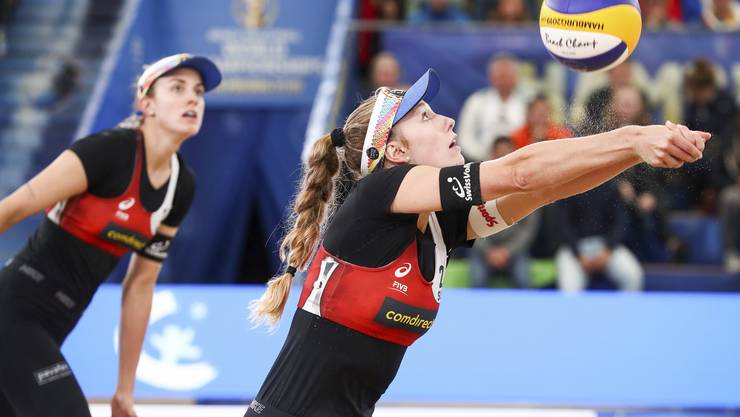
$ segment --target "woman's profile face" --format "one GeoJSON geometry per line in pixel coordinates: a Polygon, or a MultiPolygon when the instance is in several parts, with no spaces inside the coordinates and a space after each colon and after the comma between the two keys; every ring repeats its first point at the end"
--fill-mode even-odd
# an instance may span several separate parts
{"type": "Polygon", "coordinates": [[[408,149],[409,163],[432,166],[439,168],[463,164],[465,162],[460,149],[456,141],[457,136],[453,130],[455,123],[453,119],[442,115],[436,114],[426,102],[421,102],[411,111],[402,118],[393,128],[393,137],[403,138],[408,149]]]}
{"type": "Polygon", "coordinates": [[[192,136],[198,133],[202,123],[205,105],[204,96],[205,89],[200,74],[195,70],[188,68],[181,68],[157,79],[152,88],[153,94],[142,99],[142,106],[148,122],[153,122],[165,130],[188,137],[192,136]]]}

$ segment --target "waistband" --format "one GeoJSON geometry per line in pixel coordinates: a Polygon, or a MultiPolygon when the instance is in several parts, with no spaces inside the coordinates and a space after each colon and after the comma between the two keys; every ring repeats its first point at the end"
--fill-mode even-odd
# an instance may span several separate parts
{"type": "Polygon", "coordinates": [[[61,309],[75,316],[79,316],[84,311],[85,307],[84,303],[81,303],[61,288],[59,284],[49,277],[37,267],[22,259],[15,257],[6,262],[5,267],[9,269],[17,272],[28,280],[27,282],[33,282],[38,289],[57,301],[61,309]]]}

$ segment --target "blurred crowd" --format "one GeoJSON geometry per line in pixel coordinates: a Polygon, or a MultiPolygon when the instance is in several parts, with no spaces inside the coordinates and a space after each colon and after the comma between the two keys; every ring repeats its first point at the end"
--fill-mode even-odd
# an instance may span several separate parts
{"type": "MultiPolygon", "coordinates": [[[[491,57],[485,69],[488,85],[469,96],[464,102],[456,126],[458,141],[467,160],[494,159],[539,141],[595,134],[628,125],[647,125],[671,119],[714,134],[702,160],[673,172],[639,165],[590,192],[564,200],[539,211],[504,232],[478,242],[467,254],[470,271],[470,286],[489,287],[495,277],[506,277],[514,287],[533,287],[533,258],[549,259],[555,266],[557,288],[577,292],[591,285],[589,277],[600,276],[613,287],[634,292],[644,287],[644,263],[684,263],[689,260],[688,243],[676,234],[670,219],[684,214],[719,218],[724,270],[740,274],[740,120],[737,112],[740,96],[730,90],[725,74],[708,59],[698,59],[682,67],[671,95],[660,97],[641,63],[630,60],[605,74],[589,74],[578,86],[569,104],[541,89],[533,88],[521,76],[524,65],[514,56],[503,54],[491,57]]],[[[541,2],[536,0],[365,0],[360,11],[364,18],[405,24],[485,22],[493,24],[534,24],[541,2]]],[[[645,24],[649,29],[684,28],[724,31],[740,28],[740,3],[734,0],[640,0],[645,24]]],[[[393,54],[381,50],[369,58],[367,69],[368,93],[381,85],[402,88],[402,66],[393,54]]]]}
{"type": "MultiPolygon", "coordinates": [[[[389,22],[407,22],[411,24],[445,23],[452,24],[466,24],[472,22],[477,22],[501,25],[513,25],[530,24],[537,21],[542,1],[538,0],[361,0],[360,18],[389,22]]],[[[649,29],[688,28],[705,28],[717,31],[731,31],[740,29],[740,6],[736,0],[639,0],[645,27],[649,29]]]]}

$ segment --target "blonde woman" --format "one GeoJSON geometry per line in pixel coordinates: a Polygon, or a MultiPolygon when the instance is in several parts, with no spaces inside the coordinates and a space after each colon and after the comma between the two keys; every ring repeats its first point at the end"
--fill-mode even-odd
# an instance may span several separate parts
{"type": "Polygon", "coordinates": [[[275,325],[281,317],[294,273],[307,270],[305,283],[287,339],[255,400],[249,406],[246,417],[368,417],[395,376],[408,346],[431,328],[438,310],[448,255],[452,249],[498,232],[545,204],[592,188],[642,161],[661,167],[675,168],[701,158],[708,135],[671,124],[645,127],[631,126],[591,137],[535,143],[496,160],[465,164],[456,141],[454,120],[434,112],[429,103],[440,87],[436,74],[430,69],[405,92],[381,88],[354,111],[342,127],[319,139],[313,146],[294,205],[295,220],[281,247],[287,271],[269,281],[266,293],[251,305],[254,321],[275,325]],[[359,181],[326,225],[339,168],[343,162],[359,181]]]}

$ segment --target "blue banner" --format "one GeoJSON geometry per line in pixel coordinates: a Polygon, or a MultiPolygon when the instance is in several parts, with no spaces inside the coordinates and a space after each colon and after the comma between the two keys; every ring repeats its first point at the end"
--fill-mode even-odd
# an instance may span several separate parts
{"type": "Polygon", "coordinates": [[[129,27],[117,56],[91,131],[98,131],[114,125],[131,112],[134,98],[132,85],[144,65],[165,56],[182,52],[208,56],[216,62],[224,76],[221,86],[207,96],[208,106],[252,107],[257,106],[311,106],[321,77],[328,39],[338,0],[324,0],[308,4],[299,0],[219,0],[215,1],[179,0],[139,1],[129,15],[129,27]]]}
{"type": "MultiPolygon", "coordinates": [[[[590,293],[571,295],[553,292],[448,289],[444,291],[441,309],[431,330],[409,349],[397,377],[383,397],[383,401],[500,404],[534,404],[560,406],[705,407],[709,409],[740,408],[740,335],[732,330],[736,317],[740,317],[740,295],[707,294],[658,294],[590,293]]],[[[261,295],[262,287],[208,286],[160,286],[155,293],[150,324],[137,375],[136,394],[138,398],[221,400],[246,400],[254,397],[285,340],[299,291],[294,287],[282,324],[275,335],[249,328],[246,304],[261,295]]],[[[105,284],[62,349],[88,397],[105,399],[115,390],[117,364],[115,345],[118,324],[120,287],[105,284]]]]}
{"type": "MultiPolygon", "coordinates": [[[[434,110],[457,119],[465,99],[477,90],[487,86],[486,69],[488,60],[498,53],[508,53],[534,66],[538,77],[547,79],[549,90],[563,90],[565,102],[569,102],[572,92],[580,73],[568,70],[551,58],[543,44],[538,29],[490,29],[471,31],[437,31],[400,29],[383,31],[383,47],[397,56],[403,69],[404,82],[412,82],[430,67],[436,68],[442,80],[440,91],[434,101],[434,110]]],[[[632,58],[642,64],[652,78],[660,76],[662,70],[673,67],[680,70],[681,66],[696,58],[703,57],[709,58],[719,66],[732,86],[732,77],[740,55],[740,38],[736,33],[692,32],[665,32],[644,32],[632,58]]]]}

